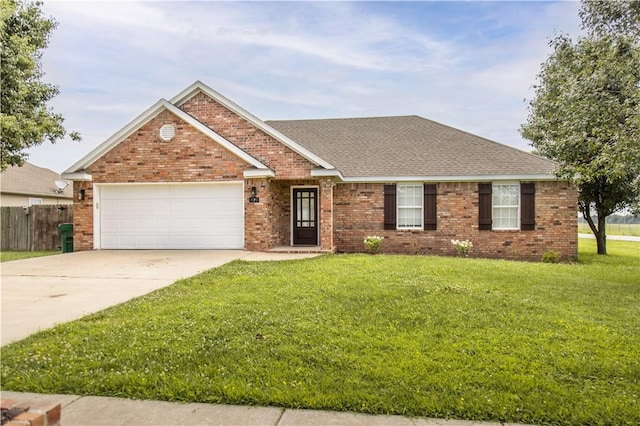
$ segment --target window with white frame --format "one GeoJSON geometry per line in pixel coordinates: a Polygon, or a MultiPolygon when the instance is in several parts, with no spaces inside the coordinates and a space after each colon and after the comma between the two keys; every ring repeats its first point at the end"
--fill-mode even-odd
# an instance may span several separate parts
{"type": "Polygon", "coordinates": [[[30,206],[37,205],[41,205],[43,204],[43,200],[40,198],[32,198],[30,197],[28,201],[29,205],[30,206]]]}
{"type": "Polygon", "coordinates": [[[423,226],[423,184],[397,184],[397,229],[421,229],[423,226]]]}
{"type": "Polygon", "coordinates": [[[502,183],[498,184],[494,183],[492,186],[492,211],[493,229],[502,229],[504,230],[519,229],[520,185],[517,183],[502,183]]]}

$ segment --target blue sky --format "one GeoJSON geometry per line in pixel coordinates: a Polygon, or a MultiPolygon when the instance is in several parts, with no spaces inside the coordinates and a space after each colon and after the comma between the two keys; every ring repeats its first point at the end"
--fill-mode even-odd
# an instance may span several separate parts
{"type": "Polygon", "coordinates": [[[158,100],[169,99],[198,79],[264,120],[405,115],[420,115],[529,152],[530,148],[517,131],[528,115],[525,100],[532,98],[535,77],[550,52],[547,40],[558,32],[579,35],[578,2],[215,2],[209,1],[175,2],[77,2],[44,0],[43,11],[59,23],[43,56],[44,80],[59,86],[61,93],[49,104],[66,118],[66,129],[80,131],[83,142],[64,140],[54,145],[47,143],[30,150],[30,163],[62,172],[158,100]]]}

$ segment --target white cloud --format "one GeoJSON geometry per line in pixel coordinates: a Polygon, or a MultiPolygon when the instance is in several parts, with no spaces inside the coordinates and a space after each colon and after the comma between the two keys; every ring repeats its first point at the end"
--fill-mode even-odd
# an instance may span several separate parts
{"type": "Polygon", "coordinates": [[[522,99],[528,96],[540,64],[549,53],[547,41],[555,29],[575,34],[578,26],[577,3],[513,2],[354,3],[340,2],[242,2],[45,2],[43,9],[59,21],[43,60],[47,80],[59,85],[62,93],[50,104],[67,118],[67,127],[82,132],[84,140],[81,145],[65,142],[54,146],[44,145],[32,151],[32,162],[61,172],[160,98],[170,98],[198,78],[263,119],[281,119],[418,114],[503,142],[527,149],[516,131],[527,114],[522,99]]]}

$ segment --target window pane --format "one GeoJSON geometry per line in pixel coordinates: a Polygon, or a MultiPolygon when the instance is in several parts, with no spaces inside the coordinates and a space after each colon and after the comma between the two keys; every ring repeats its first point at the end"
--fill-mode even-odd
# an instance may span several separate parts
{"type": "Polygon", "coordinates": [[[398,211],[398,227],[405,228],[411,228],[415,227],[420,228],[422,225],[422,210],[417,208],[403,208],[398,211]]]}
{"type": "Polygon", "coordinates": [[[397,190],[397,202],[399,207],[421,207],[422,201],[422,186],[418,186],[398,185],[397,190]]]}
{"type": "Polygon", "coordinates": [[[516,185],[494,185],[492,189],[493,194],[492,199],[493,206],[506,206],[517,207],[519,204],[519,185],[515,184],[516,185]]]}
{"type": "Polygon", "coordinates": [[[493,207],[493,219],[494,229],[518,229],[518,207],[493,207]]]}
{"type": "Polygon", "coordinates": [[[423,212],[423,187],[421,184],[417,185],[397,185],[397,228],[422,228],[423,212]]]}

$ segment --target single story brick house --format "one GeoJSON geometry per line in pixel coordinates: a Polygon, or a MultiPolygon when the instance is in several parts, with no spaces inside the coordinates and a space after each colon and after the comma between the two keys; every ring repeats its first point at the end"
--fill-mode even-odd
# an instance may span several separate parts
{"type": "Polygon", "coordinates": [[[569,182],[555,178],[555,162],[416,116],[280,121],[263,121],[199,81],[169,100],[160,100],[64,172],[63,177],[74,181],[74,249],[244,249],[254,251],[312,249],[322,252],[366,252],[363,240],[367,235],[385,236],[380,252],[393,253],[455,255],[452,239],[473,241],[472,256],[538,260],[545,251],[556,250],[564,260],[577,258],[577,192],[569,182]]]}

